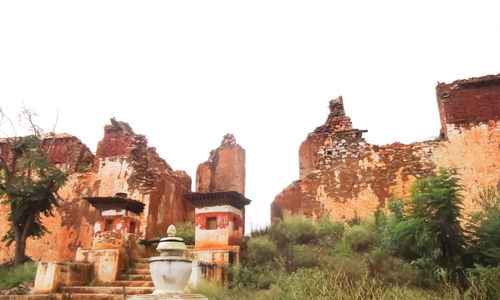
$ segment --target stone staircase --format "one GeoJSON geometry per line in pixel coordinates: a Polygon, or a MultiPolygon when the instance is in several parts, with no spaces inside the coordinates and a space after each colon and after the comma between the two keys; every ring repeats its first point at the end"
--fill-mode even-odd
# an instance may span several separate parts
{"type": "Polygon", "coordinates": [[[152,280],[149,269],[149,263],[147,258],[140,258],[134,262],[133,268],[126,274],[119,274],[119,279],[108,286],[72,286],[62,287],[60,292],[64,299],[81,300],[116,300],[129,298],[130,296],[142,294],[151,294],[154,289],[153,281],[152,280]]]}

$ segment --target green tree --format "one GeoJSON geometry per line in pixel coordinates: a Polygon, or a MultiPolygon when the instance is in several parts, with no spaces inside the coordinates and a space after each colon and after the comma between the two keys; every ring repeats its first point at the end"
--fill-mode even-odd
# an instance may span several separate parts
{"type": "Polygon", "coordinates": [[[57,192],[66,182],[67,176],[50,161],[47,153],[50,149],[50,143],[44,152],[42,133],[39,127],[32,122],[33,113],[25,108],[23,113],[30,123],[33,134],[20,138],[6,138],[7,155],[0,155],[0,198],[2,198],[2,204],[11,206],[8,218],[11,227],[2,239],[8,245],[15,241],[15,252],[14,265],[18,266],[26,260],[25,252],[26,248],[26,241],[28,237],[40,237],[48,231],[41,221],[41,216],[52,216],[53,207],[58,205],[58,197],[57,192]]]}
{"type": "Polygon", "coordinates": [[[180,223],[177,227],[177,236],[183,238],[185,244],[190,245],[194,245],[195,243],[195,227],[193,223],[189,221],[185,221],[187,222],[180,223]]]}
{"type": "Polygon", "coordinates": [[[383,246],[392,253],[403,257],[409,260],[425,273],[441,276],[446,274],[447,278],[463,284],[464,280],[464,261],[465,247],[467,243],[465,231],[461,225],[462,211],[462,193],[463,188],[460,184],[457,169],[450,169],[440,168],[439,172],[434,176],[425,177],[417,181],[412,185],[410,198],[406,208],[401,200],[391,201],[390,208],[393,213],[385,230],[383,246]]]}
{"type": "Polygon", "coordinates": [[[471,221],[468,229],[472,232],[472,238],[470,250],[473,256],[474,261],[485,265],[496,266],[500,263],[500,195],[496,189],[492,187],[489,187],[480,192],[478,199],[475,199],[482,209],[475,213],[471,214],[471,221]]]}
{"type": "Polygon", "coordinates": [[[462,215],[462,205],[463,197],[461,193],[464,188],[459,183],[459,177],[456,169],[450,169],[440,168],[439,173],[435,176],[424,178],[418,181],[413,185],[411,190],[410,215],[414,218],[421,220],[425,227],[425,229],[435,241],[436,245],[439,250],[438,265],[450,271],[463,266],[462,259],[466,242],[465,232],[460,222],[462,215]]]}

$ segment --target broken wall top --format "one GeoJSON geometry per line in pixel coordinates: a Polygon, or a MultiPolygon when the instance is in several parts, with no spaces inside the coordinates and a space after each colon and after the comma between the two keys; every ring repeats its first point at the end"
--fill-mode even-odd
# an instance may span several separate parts
{"type": "Polygon", "coordinates": [[[350,131],[359,131],[352,128],[352,122],[350,118],[345,115],[343,100],[342,96],[337,97],[329,102],[329,109],[330,111],[327,119],[325,123],[314,130],[310,135],[321,134],[328,134],[345,132],[350,131]]]}
{"type": "Polygon", "coordinates": [[[232,134],[226,134],[223,139],[219,147],[211,151],[208,160],[198,166],[196,174],[196,192],[206,193],[217,192],[235,191],[244,195],[245,187],[245,151],[236,141],[232,134]]]}
{"type": "MultiPolygon", "coordinates": [[[[79,172],[83,172],[91,168],[94,160],[94,156],[87,146],[79,139],[72,135],[66,133],[54,134],[52,133],[43,135],[42,150],[48,151],[49,159],[65,172],[70,173],[79,172]]],[[[12,163],[14,159],[17,159],[11,149],[12,142],[18,138],[2,138],[0,141],[0,155],[8,164],[12,163]]]]}
{"type": "Polygon", "coordinates": [[[472,78],[464,80],[457,80],[451,83],[437,83],[436,92],[440,116],[442,128],[441,129],[442,134],[448,135],[448,125],[454,125],[451,127],[457,127],[473,125],[482,122],[492,121],[500,121],[500,74],[472,78]]]}

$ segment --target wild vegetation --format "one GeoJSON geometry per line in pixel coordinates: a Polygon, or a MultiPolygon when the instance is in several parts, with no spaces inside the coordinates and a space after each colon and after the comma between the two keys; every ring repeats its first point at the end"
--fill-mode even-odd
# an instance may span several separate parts
{"type": "MultiPolygon", "coordinates": [[[[31,237],[36,238],[40,237],[48,231],[41,221],[41,216],[52,216],[53,207],[58,205],[59,198],[57,191],[66,183],[67,175],[51,162],[48,156],[52,143],[44,148],[43,143],[44,138],[42,129],[34,123],[35,113],[25,107],[20,115],[20,121],[27,121],[31,132],[29,136],[6,138],[6,144],[13,159],[6,159],[0,156],[0,194],[1,204],[9,206],[8,221],[11,227],[1,240],[8,246],[15,242],[15,255],[14,264],[16,268],[26,261],[25,251],[27,238],[31,237]]],[[[56,139],[52,138],[52,142],[56,139]]]]}
{"type": "Polygon", "coordinates": [[[488,188],[475,199],[482,207],[482,211],[466,216],[462,211],[462,188],[456,169],[440,169],[436,175],[419,180],[412,185],[410,197],[393,197],[388,205],[388,213],[378,209],[373,216],[367,219],[346,224],[323,218],[315,222],[304,218],[290,218],[276,222],[264,229],[252,232],[251,236],[244,241],[240,263],[227,269],[229,282],[223,286],[208,284],[201,285],[194,291],[205,295],[212,299],[433,299],[500,299],[500,196],[494,188],[488,188]]]}
{"type": "Polygon", "coordinates": [[[0,290],[5,290],[13,288],[27,281],[34,279],[36,271],[37,266],[35,262],[31,261],[23,264],[17,267],[13,267],[13,261],[0,265],[0,290]]]}
{"type": "Polygon", "coordinates": [[[187,245],[194,245],[195,243],[195,228],[193,223],[188,221],[181,223],[176,227],[176,235],[179,237],[183,238],[184,243],[187,245]]]}

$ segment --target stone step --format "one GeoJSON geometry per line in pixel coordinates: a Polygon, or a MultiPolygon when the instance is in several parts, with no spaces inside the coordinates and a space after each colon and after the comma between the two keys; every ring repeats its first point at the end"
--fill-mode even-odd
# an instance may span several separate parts
{"type": "MultiPolygon", "coordinates": [[[[55,300],[62,300],[64,295],[60,294],[29,294],[27,295],[0,295],[0,300],[48,300],[46,299],[55,300]]],[[[123,300],[123,295],[122,298],[123,300]]]]}
{"type": "MultiPolygon", "coordinates": [[[[112,294],[86,293],[76,293],[72,294],[66,294],[67,297],[62,299],[81,300],[124,300],[124,298],[123,294],[120,295],[116,294],[112,294]]],[[[48,294],[43,296],[47,297],[44,299],[53,299],[51,298],[47,298],[48,294]]]]}
{"type": "Polygon", "coordinates": [[[123,287],[123,286],[128,287],[152,287],[154,286],[153,281],[149,281],[143,280],[145,281],[135,280],[121,280],[110,283],[112,286],[123,287]]]}
{"type": "Polygon", "coordinates": [[[150,268],[149,262],[147,263],[136,263],[134,264],[133,269],[145,269],[149,270],[150,268]]]}
{"type": "Polygon", "coordinates": [[[133,275],[150,275],[150,271],[148,267],[148,269],[134,269],[136,268],[129,270],[128,274],[133,275]]]}
{"type": "Polygon", "coordinates": [[[133,261],[136,263],[149,263],[149,258],[139,258],[133,261]]]}
{"type": "MultiPolygon", "coordinates": [[[[121,287],[91,286],[72,286],[68,287],[61,287],[61,293],[80,294],[114,294],[112,295],[118,294],[123,295],[123,288],[121,287]]],[[[154,291],[154,287],[126,287],[126,291],[127,295],[150,294],[154,291]]]]}
{"type": "Polygon", "coordinates": [[[151,281],[152,279],[151,275],[144,275],[126,274],[120,274],[119,277],[120,280],[133,281],[151,281]]]}

